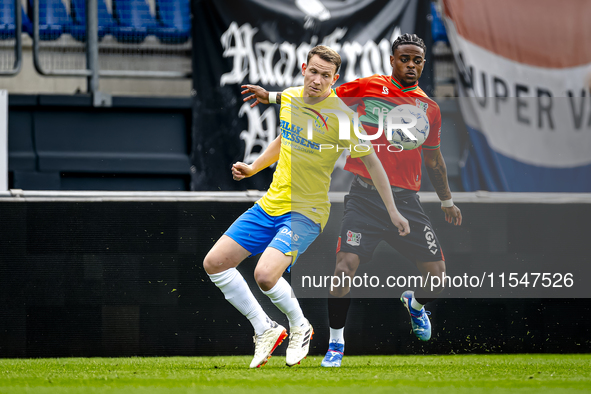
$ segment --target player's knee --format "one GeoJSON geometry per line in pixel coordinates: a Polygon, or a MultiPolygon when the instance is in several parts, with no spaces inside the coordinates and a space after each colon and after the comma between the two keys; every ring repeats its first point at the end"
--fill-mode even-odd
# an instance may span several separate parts
{"type": "Polygon", "coordinates": [[[216,274],[215,269],[216,263],[215,265],[215,260],[211,254],[212,253],[208,253],[208,254],[203,261],[203,266],[207,274],[216,274]]]}
{"type": "Polygon", "coordinates": [[[436,295],[442,292],[445,287],[445,271],[445,263],[442,259],[441,261],[423,262],[417,263],[417,266],[421,272],[423,277],[423,287],[432,295],[436,295]]]}
{"type": "Polygon", "coordinates": [[[267,270],[256,267],[254,274],[255,280],[259,287],[264,291],[268,291],[274,287],[277,282],[277,280],[271,272],[267,270]]]}
{"type": "Polygon", "coordinates": [[[417,263],[417,266],[424,277],[428,276],[433,277],[439,277],[442,281],[446,271],[445,262],[442,260],[439,261],[425,262],[417,263]]]}
{"type": "Polygon", "coordinates": [[[221,255],[213,250],[211,250],[206,256],[203,262],[203,266],[207,274],[217,274],[224,271],[229,268],[225,262],[226,261],[225,256],[221,255]]]}
{"type": "Polygon", "coordinates": [[[431,277],[435,279],[439,284],[439,286],[433,286],[432,294],[437,294],[441,293],[445,287],[445,261],[439,261],[432,265],[429,271],[431,277]]]}
{"type": "Polygon", "coordinates": [[[331,284],[330,294],[335,297],[343,297],[350,291],[350,284],[356,272],[359,262],[359,256],[349,253],[345,253],[339,252],[337,255],[337,261],[333,278],[331,284]]]}
{"type": "Polygon", "coordinates": [[[339,252],[337,255],[337,260],[335,270],[335,276],[340,277],[353,277],[359,265],[359,258],[357,255],[350,253],[345,253],[339,252]]]}
{"type": "Polygon", "coordinates": [[[431,276],[435,277],[439,277],[442,281],[443,279],[446,271],[445,269],[445,265],[444,261],[439,261],[431,267],[430,271],[431,276]]]}

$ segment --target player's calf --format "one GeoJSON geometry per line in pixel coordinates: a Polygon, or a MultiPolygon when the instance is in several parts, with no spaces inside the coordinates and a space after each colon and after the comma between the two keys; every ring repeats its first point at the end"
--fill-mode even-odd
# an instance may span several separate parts
{"type": "Polygon", "coordinates": [[[360,259],[356,254],[343,252],[337,252],[337,259],[333,278],[339,278],[338,283],[331,283],[331,289],[330,294],[335,297],[343,297],[349,293],[352,280],[360,263],[360,259]]]}

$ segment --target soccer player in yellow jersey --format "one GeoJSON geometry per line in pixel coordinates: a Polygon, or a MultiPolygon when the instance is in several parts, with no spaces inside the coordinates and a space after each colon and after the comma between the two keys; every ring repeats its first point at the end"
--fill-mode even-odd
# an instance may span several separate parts
{"type": "MultiPolygon", "coordinates": [[[[286,363],[290,366],[297,364],[307,355],[314,328],[304,316],[297,299],[292,297],[292,289],[282,275],[317,237],[328,220],[330,204],[328,194],[332,170],[343,149],[361,145],[352,129],[348,140],[339,139],[339,119],[331,111],[351,112],[336,96],[330,87],[338,80],[341,57],[333,50],[324,46],[317,46],[308,53],[307,64],[302,65],[305,86],[286,89],[283,93],[280,113],[281,133],[252,164],[235,163],[232,168],[233,178],[238,181],[251,176],[278,161],[271,186],[266,194],[234,222],[208,253],[203,266],[213,282],[223,293],[226,299],[250,321],[255,331],[255,355],[249,367],[254,368],[265,364],[273,351],[287,335],[286,329],[269,319],[236,268],[245,258],[262,252],[254,273],[258,286],[288,318],[290,327],[289,344],[286,355],[286,363]],[[311,140],[305,131],[309,119],[314,118],[321,126],[311,140]]],[[[351,156],[360,158],[366,166],[394,224],[402,237],[410,233],[408,221],[397,211],[387,176],[372,147],[364,145],[365,149],[351,149],[351,156]]]]}

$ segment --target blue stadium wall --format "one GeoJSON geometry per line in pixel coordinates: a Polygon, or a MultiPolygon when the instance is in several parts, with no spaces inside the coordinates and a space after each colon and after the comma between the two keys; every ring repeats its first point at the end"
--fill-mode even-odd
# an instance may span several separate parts
{"type": "Polygon", "coordinates": [[[127,190],[150,191],[159,190],[178,191],[189,190],[191,167],[190,157],[191,145],[192,104],[190,98],[113,97],[113,106],[99,108],[93,107],[90,95],[14,95],[9,95],[9,188],[35,190],[127,190]]]}
{"type": "MultiPolygon", "coordinates": [[[[192,356],[246,354],[252,353],[252,330],[248,321],[233,308],[209,280],[202,267],[202,259],[215,241],[238,215],[250,206],[251,202],[144,201],[94,202],[68,201],[57,202],[27,201],[22,198],[5,198],[0,201],[0,357],[130,356],[179,355],[192,356]]],[[[417,354],[544,352],[590,352],[591,307],[587,299],[442,299],[430,304],[434,336],[429,343],[421,343],[411,335],[407,312],[396,298],[388,299],[358,299],[353,301],[346,333],[348,354],[417,354]]],[[[462,204],[465,222],[461,228],[455,228],[443,222],[438,204],[426,202],[425,207],[441,240],[449,266],[493,253],[500,232],[506,232],[512,241],[496,258],[507,259],[522,255],[533,255],[560,265],[561,245],[569,245],[569,255],[562,258],[588,261],[586,222],[580,219],[591,215],[591,204],[462,204]],[[506,211],[505,220],[498,220],[499,211],[506,211]],[[562,231],[547,231],[557,227],[562,231]]],[[[311,348],[311,354],[323,354],[329,334],[325,299],[301,299],[301,306],[317,330],[311,348]]],[[[342,203],[335,203],[327,229],[304,256],[333,255],[334,249],[322,245],[334,245],[343,209],[342,203]]],[[[286,325],[285,319],[260,291],[254,293],[272,317],[286,325]]],[[[252,278],[256,257],[243,262],[240,269],[252,288],[256,289],[252,278]]],[[[409,264],[395,259],[391,264],[409,264]]]]}

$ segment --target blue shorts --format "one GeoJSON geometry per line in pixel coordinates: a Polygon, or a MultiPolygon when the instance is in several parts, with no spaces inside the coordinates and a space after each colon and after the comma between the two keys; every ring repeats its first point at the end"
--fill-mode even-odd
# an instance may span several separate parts
{"type": "Polygon", "coordinates": [[[228,236],[254,255],[261,253],[268,247],[272,247],[293,258],[291,265],[295,264],[296,258],[304,252],[320,233],[320,225],[301,214],[294,212],[290,212],[280,216],[272,216],[266,213],[259,205],[255,204],[238,218],[224,234],[228,236]]]}

